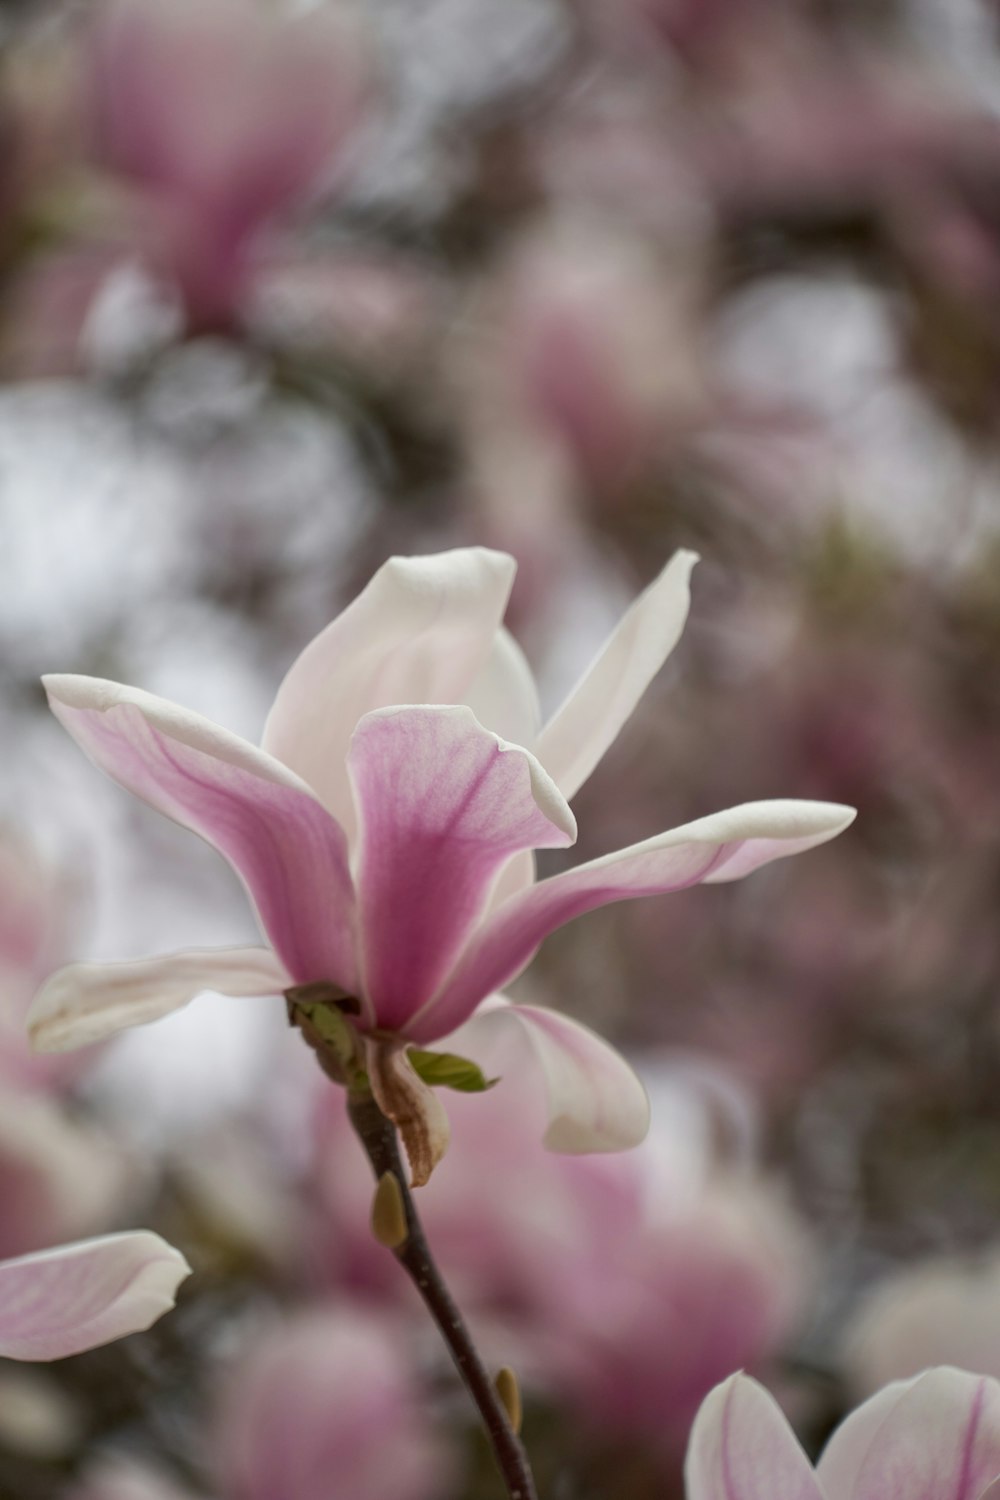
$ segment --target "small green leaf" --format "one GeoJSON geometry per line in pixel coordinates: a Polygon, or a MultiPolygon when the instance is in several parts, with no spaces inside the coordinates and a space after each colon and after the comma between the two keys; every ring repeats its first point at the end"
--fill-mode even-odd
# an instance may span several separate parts
{"type": "Polygon", "coordinates": [[[417,1075],[428,1085],[445,1086],[461,1092],[472,1093],[483,1092],[493,1087],[500,1079],[487,1079],[478,1065],[469,1060],[454,1054],[409,1048],[407,1056],[417,1075]]]}

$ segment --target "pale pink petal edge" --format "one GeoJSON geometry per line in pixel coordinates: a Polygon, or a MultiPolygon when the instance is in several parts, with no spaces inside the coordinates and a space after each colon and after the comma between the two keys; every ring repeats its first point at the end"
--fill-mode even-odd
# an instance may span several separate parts
{"type": "Polygon", "coordinates": [[[513,1004],[496,995],[482,1005],[459,1031],[439,1044],[444,1051],[453,1049],[491,1071],[491,1057],[504,1031],[513,1028],[526,1039],[539,1068],[545,1096],[547,1124],[543,1140],[548,1149],[568,1155],[623,1151],[633,1148],[645,1138],[650,1124],[650,1107],[645,1088],[626,1060],[603,1038],[574,1019],[547,1008],[513,1004]]]}
{"type": "Polygon", "coordinates": [[[103,1040],[123,1030],[156,1021],[187,1004],[206,990],[233,996],[258,996],[281,993],[291,982],[274,952],[263,948],[236,948],[220,950],[193,950],[120,964],[72,964],[54,973],[37,994],[28,1013],[27,1026],[33,1048],[45,1052],[67,1051],[103,1040]]]}

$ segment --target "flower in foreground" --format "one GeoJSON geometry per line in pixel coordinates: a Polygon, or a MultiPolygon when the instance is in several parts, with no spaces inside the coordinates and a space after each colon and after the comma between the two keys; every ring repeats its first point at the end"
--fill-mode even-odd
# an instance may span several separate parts
{"type": "MultiPolygon", "coordinates": [[[[568,801],[590,775],[676,642],[686,619],[693,554],[680,551],[633,605],[559,710],[542,728],[536,690],[524,657],[501,623],[516,565],[505,554],[475,548],[386,562],[362,593],[299,655],[279,689],[259,749],[195,714],[137,689],[88,677],[61,675],[44,679],[53,710],[93,762],[133,793],[211,842],[243,878],[272,947],[187,952],[121,965],[76,965],[55,974],[36,999],[28,1025],[41,1050],[75,1047],[169,1013],[206,989],[234,995],[273,994],[310,985],[326,987],[363,1043],[371,1087],[384,1111],[401,1125],[416,1182],[424,1181],[447,1144],[447,1122],[437,1098],[413,1070],[406,1048],[438,1042],[479,1012],[484,1029],[527,1027],[546,1078],[550,1109],[547,1145],[568,1152],[622,1148],[641,1140],[649,1120],[644,1091],[622,1058],[588,1031],[558,1012],[490,998],[525,968],[546,935],[571,919],[608,902],[743,877],[762,864],[826,841],[848,826],[854,810],[835,804],[778,800],[745,804],[692,822],[536,883],[531,850],[572,845],[577,829],[568,801]]],[[[476,1028],[462,1027],[466,1056],[476,1028]]]]}
{"type": "Polygon", "coordinates": [[[144,1330],[173,1306],[178,1285],[190,1272],[183,1255],[149,1230],[108,1235],[0,1262],[0,1357],[41,1362],[65,1357],[144,1330]]]}
{"type": "Polygon", "coordinates": [[[686,1464],[686,1500],[903,1500],[983,1500],[1000,1478],[1000,1382],[948,1367],[938,1367],[909,1380],[888,1385],[847,1417],[831,1438],[814,1472],[777,1403],[761,1385],[743,1374],[734,1375],[709,1394],[700,1410],[691,1433],[686,1464]]]}

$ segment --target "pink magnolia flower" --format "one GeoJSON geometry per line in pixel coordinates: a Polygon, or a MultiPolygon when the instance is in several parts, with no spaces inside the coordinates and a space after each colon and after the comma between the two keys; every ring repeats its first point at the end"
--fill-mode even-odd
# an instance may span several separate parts
{"type": "Polygon", "coordinates": [[[640,237],[603,233],[558,220],[522,238],[483,289],[455,355],[457,395],[465,407],[474,462],[486,491],[498,497],[499,514],[511,504],[509,480],[504,494],[503,473],[535,466],[572,490],[581,483],[604,495],[615,494],[658,454],[704,419],[706,380],[697,319],[699,262],[693,257],[665,274],[664,265],[640,237]]]}
{"type": "Polygon", "coordinates": [[[914,1380],[890,1384],[852,1413],[833,1434],[814,1472],[776,1402],[764,1388],[742,1373],[731,1377],[710,1394],[701,1407],[692,1432],[686,1464],[686,1500],[882,1500],[898,1496],[911,1500],[981,1500],[1000,1477],[1000,1382],[945,1366],[924,1372],[914,1380]]]}
{"type": "Polygon", "coordinates": [[[182,1254],[148,1230],[112,1235],[55,1248],[0,1263],[0,1357],[36,1361],[58,1359],[144,1330],[173,1306],[178,1285],[190,1272],[182,1254]]]}
{"type": "Polygon", "coordinates": [[[228,324],[248,290],[259,233],[312,193],[339,153],[357,118],[364,88],[359,47],[330,8],[315,9],[309,16],[281,16],[246,0],[213,0],[211,6],[180,0],[163,7],[149,0],[114,0],[103,9],[96,28],[90,93],[97,150],[104,162],[146,195],[149,251],[178,285],[193,324],[202,327],[228,324]]]}
{"type": "MultiPolygon", "coordinates": [[[[428,1151],[437,1160],[448,1140],[441,1107],[408,1066],[405,1044],[424,1046],[446,1037],[527,965],[545,937],[562,924],[608,902],[739,878],[771,860],[810,848],[838,834],[854,817],[849,807],[817,802],[762,801],[710,815],[536,883],[531,849],[568,847],[577,831],[567,800],[586,780],[679,637],[687,614],[693,553],[680,552],[636,601],[560,709],[541,727],[535,687],[523,655],[501,623],[516,565],[504,554],[476,548],[387,562],[355,601],[307,647],[283,679],[259,749],[181,707],[134,688],[83,676],[49,676],[45,682],[53,710],[93,762],[133,793],[211,842],[243,878],[272,947],[187,952],[121,965],[76,965],[55,974],[35,1000],[28,1026],[42,1050],[70,1048],[167,1014],[208,988],[233,995],[271,994],[319,981],[354,999],[352,1025],[365,1041],[369,1071],[380,1102],[392,1114],[387,1076],[427,1118],[428,1151]]],[[[568,1151],[620,1149],[641,1140],[649,1120],[644,1091],[624,1061],[587,1029],[549,1009],[491,1003],[487,1023],[526,1027],[542,1060],[551,1106],[547,1144],[568,1151]]]]}
{"type": "Polygon", "coordinates": [[[325,1500],[332,1493],[356,1500],[435,1500],[448,1490],[451,1462],[443,1441],[429,1427],[417,1373],[401,1355],[398,1332],[387,1317],[332,1305],[301,1313],[260,1340],[235,1365],[222,1399],[216,1442],[219,1491],[230,1500],[325,1500]]]}

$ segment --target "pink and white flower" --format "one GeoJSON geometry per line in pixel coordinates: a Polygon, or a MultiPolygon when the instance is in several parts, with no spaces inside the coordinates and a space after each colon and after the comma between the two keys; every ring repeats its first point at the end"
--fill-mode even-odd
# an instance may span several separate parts
{"type": "Polygon", "coordinates": [[[177,1287],[190,1272],[183,1255],[148,1230],[109,1235],[44,1251],[0,1263],[0,1357],[33,1361],[56,1360],[146,1329],[174,1305],[177,1287]]]}
{"type": "MultiPolygon", "coordinates": [[[[231,863],[248,890],[271,947],[192,951],[121,965],[76,965],[54,974],[34,1002],[28,1027],[41,1050],[69,1049],[167,1014],[205,990],[261,996],[312,983],[326,983],[357,1003],[352,1025],[380,1054],[405,1069],[405,1044],[425,1046],[447,1036],[527,965],[548,933],[607,902],[740,878],[759,866],[829,840],[851,823],[854,810],[836,804],[780,800],[751,803],[713,814],[536,883],[531,850],[572,845],[577,827],[567,801],[587,779],[678,639],[687,615],[693,553],[679,552],[632,606],[568,698],[543,727],[531,670],[501,622],[516,566],[505,554],[473,548],[385,563],[362,593],[299,655],[279,689],[259,749],[200,716],[138,689],[78,675],[45,678],[51,708],[96,765],[149,804],[208,840],[231,863]]],[[[486,1024],[526,1027],[542,1062],[551,1103],[548,1144],[569,1152],[622,1148],[641,1140],[649,1120],[644,1091],[621,1057],[589,1031],[552,1010],[491,1002],[486,1024]]],[[[434,1151],[443,1151],[447,1132],[438,1130],[434,1151]]]]}
{"type": "Polygon", "coordinates": [[[702,1405],[692,1431],[686,1463],[686,1500],[883,1500],[897,1496],[912,1500],[983,1500],[1000,1478],[1000,1382],[948,1367],[938,1367],[911,1380],[888,1385],[851,1414],[834,1433],[814,1471],[776,1402],[762,1386],[743,1374],[734,1375],[710,1393],[702,1405]]]}

